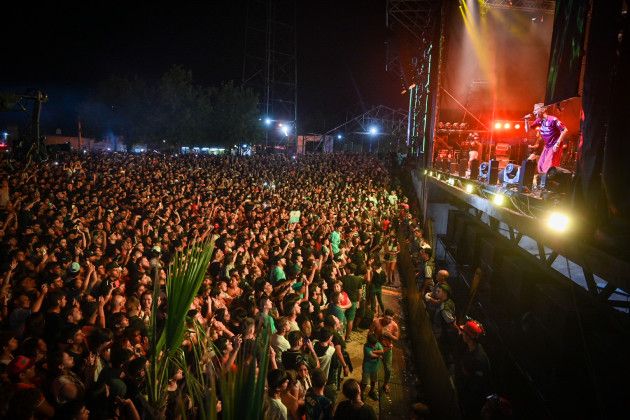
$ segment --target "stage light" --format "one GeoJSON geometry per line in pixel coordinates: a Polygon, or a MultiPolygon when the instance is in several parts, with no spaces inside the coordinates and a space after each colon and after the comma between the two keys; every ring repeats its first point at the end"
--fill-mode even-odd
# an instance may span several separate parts
{"type": "Polygon", "coordinates": [[[283,126],[281,129],[281,130],[284,135],[284,136],[288,136],[289,130],[290,129],[286,126],[283,126]]]}
{"type": "Polygon", "coordinates": [[[265,125],[269,126],[270,124],[271,126],[272,120],[270,118],[265,118],[265,125]]]}
{"type": "Polygon", "coordinates": [[[424,169],[423,174],[426,175],[427,175],[428,172],[427,169],[424,169]]]}
{"type": "Polygon", "coordinates": [[[472,194],[474,190],[474,186],[471,184],[466,184],[465,188],[465,192],[469,194],[472,194]]]}
{"type": "Polygon", "coordinates": [[[502,124],[500,122],[496,122],[494,125],[495,130],[496,129],[500,129],[502,128],[502,124]]]}
{"type": "Polygon", "coordinates": [[[448,184],[452,186],[454,186],[455,180],[453,178],[449,178],[447,181],[448,184]]]}
{"type": "Polygon", "coordinates": [[[505,201],[505,197],[503,194],[499,193],[495,195],[493,199],[493,203],[498,206],[502,206],[503,205],[505,201]]]}
{"type": "Polygon", "coordinates": [[[433,177],[431,176],[433,176],[433,172],[431,170],[429,173],[429,176],[433,177]]]}
{"type": "Polygon", "coordinates": [[[436,178],[439,180],[441,180],[441,174],[439,173],[437,173],[436,178]]]}
{"type": "Polygon", "coordinates": [[[337,134],[337,139],[341,140],[343,138],[341,134],[337,134]]]}
{"type": "Polygon", "coordinates": [[[505,129],[509,129],[511,128],[511,124],[506,122],[505,124],[504,122],[503,128],[505,129]]]}
{"type": "Polygon", "coordinates": [[[549,214],[547,221],[547,227],[552,230],[561,233],[566,232],[569,226],[570,222],[569,218],[566,214],[559,212],[555,211],[549,214]]]}
{"type": "Polygon", "coordinates": [[[515,124],[514,128],[516,129],[520,129],[521,128],[520,124],[515,124]]]}
{"type": "Polygon", "coordinates": [[[378,129],[374,126],[371,126],[369,129],[369,133],[372,135],[376,135],[378,133],[378,129]]]}

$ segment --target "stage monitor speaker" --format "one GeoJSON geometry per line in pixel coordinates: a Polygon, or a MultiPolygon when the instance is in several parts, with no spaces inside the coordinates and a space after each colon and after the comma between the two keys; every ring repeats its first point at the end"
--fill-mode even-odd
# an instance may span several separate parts
{"type": "Polygon", "coordinates": [[[479,179],[489,185],[493,185],[497,184],[498,178],[498,160],[491,160],[488,162],[483,162],[479,167],[479,179]]]}
{"type": "Polygon", "coordinates": [[[532,189],[534,176],[536,172],[536,162],[533,160],[526,159],[521,164],[518,176],[518,184],[521,191],[525,188],[532,189]]]}
{"type": "Polygon", "coordinates": [[[459,173],[459,163],[455,162],[451,162],[450,165],[449,172],[450,174],[454,174],[459,173]]]}
{"type": "Polygon", "coordinates": [[[468,168],[468,160],[466,159],[460,159],[459,161],[459,165],[458,170],[459,170],[458,174],[460,177],[464,177],[466,176],[466,172],[468,168]]]}
{"type": "Polygon", "coordinates": [[[542,187],[547,190],[554,193],[565,194],[569,193],[571,186],[573,173],[566,169],[559,167],[551,167],[541,178],[542,183],[542,187]]]}
{"type": "Polygon", "coordinates": [[[476,180],[478,178],[479,174],[479,169],[480,165],[478,159],[474,159],[470,161],[470,179],[476,180]]]}

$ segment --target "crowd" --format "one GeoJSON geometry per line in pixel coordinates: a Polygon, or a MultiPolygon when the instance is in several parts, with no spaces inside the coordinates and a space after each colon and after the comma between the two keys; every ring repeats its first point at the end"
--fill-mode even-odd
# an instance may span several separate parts
{"type": "MultiPolygon", "coordinates": [[[[146,398],[146,367],[151,353],[149,330],[152,317],[163,328],[168,302],[163,292],[153,306],[153,281],[159,281],[162,289],[169,280],[168,265],[176,253],[210,237],[215,240],[212,260],[188,316],[204,328],[213,345],[212,363],[218,371],[234,368],[239,352],[253,352],[251,344],[263,330],[271,332],[263,418],[284,419],[376,418],[372,409],[364,402],[369,381],[371,399],[388,390],[393,344],[400,337],[393,313],[382,304],[382,286],[399,284],[396,263],[399,250],[396,233],[401,220],[414,224],[407,201],[382,163],[375,158],[358,155],[223,157],[109,154],[81,155],[70,154],[26,167],[3,168],[0,201],[0,418],[57,418],[70,419],[151,418],[156,415],[146,398]],[[353,367],[346,351],[347,342],[359,336],[351,332],[360,326],[370,330],[364,348],[362,383],[346,378],[353,367]],[[382,367],[386,374],[380,388],[375,373],[382,367]],[[335,405],[339,391],[346,399],[335,405]]],[[[178,369],[169,379],[168,417],[195,417],[197,413],[181,390],[185,375],[178,369]]],[[[184,351],[191,351],[191,340],[184,340],[184,351]]]]}

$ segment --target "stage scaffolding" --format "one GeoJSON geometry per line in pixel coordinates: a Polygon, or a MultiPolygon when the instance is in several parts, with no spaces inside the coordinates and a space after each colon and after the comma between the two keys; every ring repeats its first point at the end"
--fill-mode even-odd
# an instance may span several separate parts
{"type": "Polygon", "coordinates": [[[270,130],[266,130],[265,145],[283,144],[288,147],[296,140],[298,103],[297,88],[297,30],[296,26],[297,0],[248,0],[247,6],[245,42],[242,77],[242,84],[255,90],[260,95],[261,101],[259,107],[264,118],[269,118],[275,122],[279,121],[290,126],[289,136],[280,137],[270,130]]]}
{"type": "Polygon", "coordinates": [[[394,31],[402,31],[407,39],[411,39],[411,57],[404,61],[399,58],[394,58],[390,61],[399,65],[401,79],[405,85],[402,93],[409,94],[409,101],[407,133],[406,139],[407,155],[416,157],[426,156],[433,138],[434,119],[432,113],[437,92],[436,87],[436,59],[439,53],[438,42],[438,33],[440,18],[441,0],[388,0],[386,10],[386,26],[394,31]]]}
{"type": "Polygon", "coordinates": [[[393,109],[383,105],[379,105],[329,130],[321,136],[313,152],[323,152],[325,140],[331,137],[335,140],[333,150],[355,153],[377,153],[400,152],[405,148],[405,135],[407,127],[407,113],[402,110],[393,109]],[[372,128],[376,132],[370,132],[372,128]]]}

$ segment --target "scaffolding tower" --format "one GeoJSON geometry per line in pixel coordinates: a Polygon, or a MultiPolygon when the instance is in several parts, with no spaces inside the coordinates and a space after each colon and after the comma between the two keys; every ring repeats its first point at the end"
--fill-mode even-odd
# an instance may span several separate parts
{"type": "Polygon", "coordinates": [[[418,157],[428,153],[433,136],[433,127],[434,123],[431,110],[434,106],[436,93],[435,84],[435,62],[437,51],[437,37],[440,19],[441,0],[388,0],[386,8],[386,26],[395,31],[403,31],[412,42],[410,63],[400,63],[403,68],[409,68],[410,77],[400,77],[404,80],[409,80],[409,86],[405,86],[403,93],[409,93],[409,105],[407,123],[407,138],[406,142],[408,155],[418,157]]]}
{"type": "Polygon", "coordinates": [[[242,77],[242,84],[255,90],[259,95],[259,108],[263,119],[274,123],[269,125],[265,138],[266,145],[293,144],[297,134],[297,41],[296,22],[297,4],[296,0],[249,0],[247,6],[245,44],[242,77]],[[288,135],[272,130],[279,123],[288,128],[288,135]]]}

